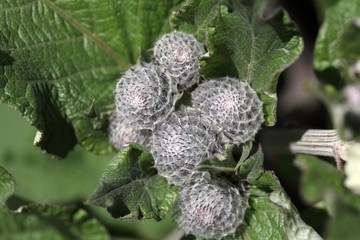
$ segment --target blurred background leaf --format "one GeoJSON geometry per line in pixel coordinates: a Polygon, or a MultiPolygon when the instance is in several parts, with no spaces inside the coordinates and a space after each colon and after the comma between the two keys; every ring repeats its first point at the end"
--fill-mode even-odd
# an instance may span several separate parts
{"type": "Polygon", "coordinates": [[[326,239],[353,239],[357,239],[359,235],[356,225],[360,218],[360,197],[349,189],[345,187],[344,182],[345,177],[344,173],[338,171],[336,167],[316,157],[303,155],[300,155],[296,160],[296,164],[302,171],[301,191],[304,198],[308,203],[319,208],[325,209],[331,217],[328,220],[326,231],[326,239]]]}
{"type": "MultiPolygon", "coordinates": [[[[320,29],[316,42],[314,60],[314,67],[319,78],[326,83],[330,83],[339,88],[344,86],[345,83],[350,82],[341,76],[340,67],[341,69],[341,61],[337,52],[339,47],[339,41],[341,41],[341,37],[348,23],[354,18],[360,16],[360,3],[356,0],[339,0],[326,6],[325,17],[320,29]]],[[[358,42],[360,40],[352,39],[354,43],[358,42]]]]}

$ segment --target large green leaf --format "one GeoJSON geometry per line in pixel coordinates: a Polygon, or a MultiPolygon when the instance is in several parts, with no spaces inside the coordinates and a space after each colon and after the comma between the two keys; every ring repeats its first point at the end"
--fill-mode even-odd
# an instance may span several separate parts
{"type": "Polygon", "coordinates": [[[13,213],[6,211],[0,211],[0,238],[13,240],[28,239],[40,240],[47,239],[59,240],[78,239],[101,240],[110,239],[106,230],[101,224],[84,210],[74,206],[65,207],[32,205],[30,206],[23,207],[13,213]]]}
{"type": "Polygon", "coordinates": [[[0,210],[2,206],[5,206],[6,200],[14,193],[15,189],[15,182],[13,178],[10,173],[6,171],[3,167],[0,166],[0,210]]]}
{"type": "Polygon", "coordinates": [[[177,189],[170,186],[164,178],[156,175],[156,171],[153,167],[153,160],[150,154],[141,151],[133,147],[129,147],[124,149],[114,157],[105,170],[98,187],[90,200],[90,203],[107,208],[113,217],[118,218],[129,218],[136,217],[140,219],[144,219],[153,218],[157,220],[164,219],[170,210],[177,195],[177,189]]]}
{"type": "Polygon", "coordinates": [[[270,125],[275,124],[276,118],[275,111],[277,99],[275,91],[278,77],[281,72],[298,58],[303,48],[303,43],[299,33],[294,23],[290,22],[287,14],[282,10],[277,12],[271,18],[265,17],[265,12],[267,1],[262,0],[250,1],[243,0],[239,1],[227,1],[227,6],[223,5],[219,6],[219,1],[207,1],[189,1],[187,5],[173,17],[174,26],[180,29],[184,29],[191,32],[200,33],[205,32],[206,42],[210,57],[203,60],[201,72],[207,78],[230,75],[237,77],[243,81],[248,82],[258,93],[261,97],[264,103],[265,117],[265,124],[270,125]],[[192,28],[188,26],[192,24],[192,28]]]}
{"type": "Polygon", "coordinates": [[[5,103],[15,108],[39,130],[36,144],[51,154],[64,157],[77,141],[89,150],[98,153],[106,153],[112,151],[106,136],[106,121],[101,113],[108,111],[108,107],[113,101],[112,95],[117,77],[138,59],[140,48],[150,48],[159,35],[169,30],[168,17],[173,8],[179,4],[180,0],[163,0],[157,1],[135,0],[103,0],[99,1],[85,0],[74,1],[58,0],[2,0],[0,4],[0,101],[5,103]],[[85,114],[91,106],[94,114],[85,114]],[[95,104],[91,103],[95,98],[95,104]]]}
{"type": "Polygon", "coordinates": [[[250,207],[246,214],[245,223],[241,228],[241,235],[238,239],[299,239],[308,240],[306,239],[318,240],[322,239],[310,226],[306,225],[300,217],[298,212],[281,186],[279,181],[272,172],[264,172],[260,178],[253,182],[253,183],[250,187],[250,207]]]}
{"type": "MultiPolygon", "coordinates": [[[[341,76],[340,70],[342,66],[341,58],[338,53],[339,49],[339,42],[348,22],[352,19],[360,16],[360,2],[357,0],[338,0],[337,2],[332,4],[326,9],[325,18],[320,30],[316,43],[314,61],[314,66],[320,78],[326,82],[331,83],[337,86],[341,86],[344,84],[344,80],[341,76]]],[[[360,41],[353,38],[352,37],[351,42],[358,42],[360,41]]]]}

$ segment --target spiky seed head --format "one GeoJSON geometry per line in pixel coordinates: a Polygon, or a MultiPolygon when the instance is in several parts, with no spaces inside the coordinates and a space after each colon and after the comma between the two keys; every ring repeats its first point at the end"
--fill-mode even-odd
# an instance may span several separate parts
{"type": "Polygon", "coordinates": [[[213,157],[213,153],[217,151],[218,130],[212,122],[198,110],[186,108],[182,108],[178,111],[172,113],[165,123],[154,130],[151,151],[153,155],[156,169],[158,170],[159,175],[163,176],[167,179],[169,183],[176,185],[181,185],[188,182],[194,178],[201,178],[203,173],[195,170],[194,169],[200,162],[213,157]]]}
{"type": "Polygon", "coordinates": [[[175,83],[173,81],[164,71],[150,63],[139,65],[137,65],[126,72],[118,82],[115,91],[115,101],[117,114],[128,120],[137,129],[152,129],[159,123],[165,119],[173,110],[178,96],[175,83]]]}
{"type": "Polygon", "coordinates": [[[179,194],[178,198],[175,204],[175,219],[179,225],[186,233],[190,233],[196,236],[207,239],[219,239],[234,233],[238,227],[243,221],[248,204],[249,194],[243,189],[239,189],[224,181],[216,180],[209,182],[202,180],[189,187],[185,187],[179,194]]]}
{"type": "Polygon", "coordinates": [[[199,108],[211,118],[215,120],[223,129],[224,136],[223,141],[235,144],[239,144],[253,139],[260,127],[263,121],[263,114],[262,103],[255,91],[251,88],[249,84],[242,82],[238,79],[227,77],[210,80],[201,84],[192,92],[191,96],[193,107],[199,108]]]}
{"type": "Polygon", "coordinates": [[[174,32],[166,34],[159,39],[156,43],[154,47],[154,56],[157,63],[163,66],[168,70],[169,74],[177,80],[179,84],[185,88],[188,88],[199,81],[199,70],[200,66],[199,62],[199,58],[205,53],[204,48],[195,38],[193,35],[182,32],[174,31],[174,32]]]}
{"type": "Polygon", "coordinates": [[[150,130],[139,130],[133,127],[131,123],[121,116],[115,115],[110,118],[109,130],[108,128],[109,134],[109,140],[112,145],[118,150],[128,146],[131,144],[135,143],[141,146],[145,149],[150,150],[151,143],[151,139],[152,131],[150,130]]]}

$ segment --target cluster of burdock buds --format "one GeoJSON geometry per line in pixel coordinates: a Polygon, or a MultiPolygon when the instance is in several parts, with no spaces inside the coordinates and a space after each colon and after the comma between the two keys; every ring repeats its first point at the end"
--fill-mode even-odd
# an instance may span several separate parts
{"type": "Polygon", "coordinates": [[[211,159],[224,153],[226,146],[230,144],[237,145],[253,140],[263,121],[262,102],[249,84],[242,82],[238,79],[227,77],[207,80],[200,84],[200,59],[205,53],[204,46],[196,40],[194,36],[186,33],[175,31],[161,37],[155,44],[153,51],[153,57],[151,63],[140,63],[130,69],[124,74],[116,85],[115,96],[116,114],[110,120],[109,135],[111,143],[119,149],[134,143],[138,144],[152,153],[158,174],[166,178],[169,183],[183,188],[175,205],[176,211],[175,218],[181,227],[187,232],[203,238],[217,239],[234,233],[243,220],[247,206],[248,196],[243,189],[234,186],[223,180],[206,180],[207,172],[195,169],[201,162],[211,159]],[[176,106],[177,101],[182,96],[181,92],[195,85],[199,85],[191,93],[191,106],[176,106]]]}

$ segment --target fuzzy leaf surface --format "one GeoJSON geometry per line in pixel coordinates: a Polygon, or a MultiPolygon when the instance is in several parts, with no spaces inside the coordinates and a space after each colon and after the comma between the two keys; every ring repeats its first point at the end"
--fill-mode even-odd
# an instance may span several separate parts
{"type": "Polygon", "coordinates": [[[205,41],[205,36],[209,28],[216,17],[220,12],[219,12],[221,4],[221,0],[213,0],[203,1],[193,0],[189,0],[182,8],[173,14],[171,19],[172,27],[181,31],[193,33],[200,41],[205,41]]]}
{"type": "Polygon", "coordinates": [[[91,240],[110,239],[106,229],[95,219],[84,210],[74,206],[52,206],[31,205],[20,208],[14,213],[8,211],[0,211],[0,239],[10,239],[14,240],[27,239],[41,240],[44,239],[63,240],[68,239],[87,239],[91,240]]]}
{"type": "Polygon", "coordinates": [[[264,172],[261,176],[250,185],[250,207],[247,212],[245,218],[245,224],[240,227],[241,231],[241,235],[237,239],[305,239],[321,240],[322,239],[310,226],[306,225],[300,217],[298,212],[281,186],[279,181],[272,172],[264,172]]]}
{"type": "Polygon", "coordinates": [[[264,16],[264,10],[266,7],[266,1],[260,0],[256,1],[228,1],[227,6],[222,5],[218,8],[218,1],[189,1],[188,5],[184,7],[184,11],[180,12],[175,15],[175,27],[183,27],[192,32],[198,33],[199,29],[205,32],[207,48],[210,53],[210,58],[203,58],[201,73],[207,78],[223,76],[230,76],[237,77],[241,80],[249,83],[261,97],[264,103],[265,117],[265,125],[274,125],[276,120],[275,109],[277,100],[275,92],[278,77],[281,72],[298,58],[303,49],[303,42],[297,29],[294,23],[290,22],[287,14],[283,10],[276,12],[274,16],[270,18],[264,16]],[[198,15],[207,17],[196,21],[198,15]],[[187,26],[192,24],[192,28],[187,26]],[[183,24],[179,24],[182,20],[183,24]]]}
{"type": "Polygon", "coordinates": [[[108,143],[106,132],[106,122],[103,118],[101,113],[109,111],[108,106],[113,103],[113,92],[116,81],[120,75],[124,71],[138,59],[141,46],[146,49],[150,48],[155,40],[163,33],[169,31],[168,17],[174,7],[180,4],[180,0],[161,0],[156,2],[141,0],[118,1],[106,0],[99,1],[83,0],[75,1],[53,0],[37,0],[33,1],[21,0],[2,0],[0,4],[0,101],[18,110],[39,132],[36,144],[49,153],[63,158],[73,147],[77,142],[89,150],[98,153],[108,153],[113,150],[108,143]],[[83,114],[91,109],[93,114],[83,114]],[[95,98],[95,104],[91,103],[95,98]]]}
{"type": "Polygon", "coordinates": [[[153,218],[157,220],[164,219],[170,210],[177,195],[177,189],[170,186],[164,178],[156,175],[156,171],[153,167],[153,160],[150,154],[141,151],[132,147],[128,147],[119,152],[112,160],[106,168],[99,185],[90,199],[90,203],[106,208],[114,218],[131,218],[135,217],[141,219],[146,219],[153,218]]]}

